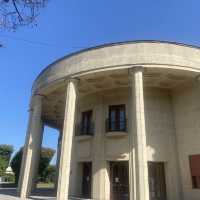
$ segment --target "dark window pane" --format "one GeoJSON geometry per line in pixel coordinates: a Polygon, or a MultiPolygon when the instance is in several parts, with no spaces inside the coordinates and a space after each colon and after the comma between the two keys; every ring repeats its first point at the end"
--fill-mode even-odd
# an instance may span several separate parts
{"type": "Polygon", "coordinates": [[[109,130],[107,131],[125,131],[126,129],[126,119],[125,115],[126,117],[125,110],[125,105],[114,105],[109,107],[109,113],[108,126],[109,130]]]}
{"type": "Polygon", "coordinates": [[[92,110],[84,112],[82,114],[82,119],[81,130],[81,134],[83,135],[92,134],[92,110]]]}

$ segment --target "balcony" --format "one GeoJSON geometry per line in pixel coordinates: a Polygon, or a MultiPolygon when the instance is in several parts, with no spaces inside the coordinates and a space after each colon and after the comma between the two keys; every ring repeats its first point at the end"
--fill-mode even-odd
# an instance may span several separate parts
{"type": "Polygon", "coordinates": [[[79,124],[77,124],[76,129],[76,134],[74,135],[79,136],[93,136],[94,134],[94,123],[89,123],[86,125],[85,125],[81,123],[79,124]]]}
{"type": "Polygon", "coordinates": [[[106,122],[106,130],[107,134],[109,132],[127,132],[127,120],[125,119],[119,120],[115,120],[107,119],[106,122]]]}

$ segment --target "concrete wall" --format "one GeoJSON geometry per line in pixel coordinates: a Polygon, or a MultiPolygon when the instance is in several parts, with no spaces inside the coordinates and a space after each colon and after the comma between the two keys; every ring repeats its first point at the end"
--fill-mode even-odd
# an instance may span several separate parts
{"type": "Polygon", "coordinates": [[[184,196],[183,200],[200,200],[200,190],[196,189],[192,189],[192,184],[190,171],[189,160],[189,155],[200,154],[200,147],[199,143],[200,139],[200,105],[199,94],[200,90],[199,89],[198,84],[193,84],[195,85],[183,89],[182,91],[178,91],[174,92],[173,99],[174,104],[175,120],[175,125],[177,137],[177,141],[179,153],[179,159],[181,172],[182,184],[184,196]]]}
{"type": "MultiPolygon", "coordinates": [[[[167,192],[168,200],[180,200],[180,194],[179,171],[177,161],[178,160],[177,156],[176,139],[174,123],[173,108],[171,95],[171,91],[152,88],[145,88],[144,94],[145,96],[145,107],[146,121],[148,157],[148,161],[158,161],[165,162],[166,178],[167,192]]],[[[103,111],[103,115],[102,126],[105,126],[105,121],[108,117],[108,106],[116,104],[126,104],[126,116],[130,123],[131,122],[130,117],[130,89],[125,89],[119,90],[108,91],[82,98],[78,104],[78,113],[77,122],[80,121],[81,112],[90,109],[95,109],[95,106],[101,104],[103,111]]],[[[102,127],[102,134],[103,144],[101,147],[105,161],[116,160],[129,160],[129,137],[122,134],[121,137],[109,136],[105,133],[105,127],[102,127]]],[[[77,161],[77,163],[81,161],[92,161],[97,147],[94,144],[94,136],[92,137],[76,137],[75,148],[75,156],[73,159],[77,161]]],[[[105,181],[105,188],[109,188],[109,180],[105,181]]],[[[108,169],[104,169],[108,174],[108,169]]],[[[96,117],[94,111],[94,120],[96,117]]],[[[109,194],[106,195],[109,199],[109,194]]],[[[76,192],[79,194],[80,190],[76,192]]]]}
{"type": "Polygon", "coordinates": [[[146,126],[147,142],[147,146],[148,160],[151,161],[165,162],[166,183],[167,189],[167,194],[168,200],[176,200],[180,199],[180,179],[178,170],[177,159],[176,139],[175,134],[174,121],[171,97],[171,92],[167,90],[156,89],[150,88],[146,88],[144,93],[145,97],[145,106],[146,126]]]}

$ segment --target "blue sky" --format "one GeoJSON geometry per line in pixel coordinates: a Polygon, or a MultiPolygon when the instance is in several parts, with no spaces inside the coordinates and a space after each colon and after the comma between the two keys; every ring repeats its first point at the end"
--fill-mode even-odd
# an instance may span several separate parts
{"type": "MultiPolygon", "coordinates": [[[[13,144],[16,150],[23,145],[27,126],[28,114],[28,107],[32,83],[40,71],[46,66],[57,59],[72,52],[85,48],[105,43],[116,42],[130,40],[145,40],[149,39],[166,40],[186,43],[200,46],[200,0],[83,0],[51,0],[46,8],[42,10],[38,20],[38,25],[35,27],[25,27],[18,29],[16,33],[0,31],[0,42],[4,44],[5,48],[0,48],[0,71],[1,75],[0,94],[0,144],[13,144]]],[[[44,144],[46,146],[56,148],[57,133],[53,130],[49,129],[45,129],[44,144]]]]}

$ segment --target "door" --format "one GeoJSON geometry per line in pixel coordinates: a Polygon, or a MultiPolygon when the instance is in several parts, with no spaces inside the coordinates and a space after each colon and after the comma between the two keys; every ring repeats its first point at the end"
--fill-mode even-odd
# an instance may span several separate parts
{"type": "Polygon", "coordinates": [[[162,162],[150,162],[148,163],[149,175],[149,184],[150,196],[150,200],[166,200],[166,191],[165,174],[165,170],[164,163],[162,162]]]}
{"type": "Polygon", "coordinates": [[[128,162],[126,161],[122,161],[124,162],[110,162],[110,181],[111,185],[110,198],[112,200],[129,200],[129,181],[128,166],[128,162]]]}
{"type": "Polygon", "coordinates": [[[82,181],[82,197],[85,198],[91,198],[91,186],[92,170],[92,163],[90,162],[84,162],[82,165],[82,171],[83,169],[82,174],[83,172],[82,181]]]}

